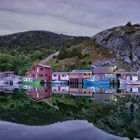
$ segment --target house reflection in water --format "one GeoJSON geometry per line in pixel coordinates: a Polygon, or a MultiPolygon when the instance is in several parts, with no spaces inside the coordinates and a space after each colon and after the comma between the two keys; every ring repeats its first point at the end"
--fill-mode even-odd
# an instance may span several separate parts
{"type": "Polygon", "coordinates": [[[81,88],[77,87],[76,89],[76,87],[72,87],[64,85],[60,85],[56,86],[52,86],[52,93],[59,94],[68,94],[76,96],[89,96],[87,95],[92,96],[92,90],[88,89],[81,88]]]}
{"type": "Polygon", "coordinates": [[[118,93],[129,93],[136,94],[140,94],[140,86],[137,85],[129,86],[124,85],[119,87],[121,88],[116,91],[118,93]]]}
{"type": "Polygon", "coordinates": [[[14,90],[17,89],[21,89],[23,87],[19,84],[11,85],[7,84],[4,84],[0,85],[0,92],[7,93],[14,93],[14,90]]]}
{"type": "Polygon", "coordinates": [[[90,98],[95,101],[100,102],[108,102],[117,100],[116,96],[117,94],[120,95],[129,94],[136,95],[140,95],[140,87],[122,87],[119,89],[116,88],[103,86],[99,87],[94,86],[90,87],[80,87],[82,86],[77,87],[73,87],[66,85],[53,85],[50,87],[30,87],[28,90],[29,95],[30,93],[31,98],[35,100],[35,101],[39,101],[45,99],[49,99],[51,96],[51,94],[67,94],[75,96],[86,96],[90,98]]]}
{"type": "Polygon", "coordinates": [[[102,86],[100,87],[93,86],[91,87],[86,87],[87,89],[91,89],[92,91],[92,100],[99,102],[105,102],[116,101],[117,99],[116,95],[123,96],[121,95],[129,94],[136,95],[140,95],[140,87],[136,86],[126,86],[125,88],[125,86],[118,88],[120,89],[113,87],[115,88],[111,87],[102,86]]]}
{"type": "Polygon", "coordinates": [[[92,90],[91,89],[77,88],[70,88],[70,94],[74,95],[75,96],[88,96],[92,97],[92,90]]]}
{"type": "Polygon", "coordinates": [[[100,93],[102,94],[93,94],[92,98],[94,101],[101,102],[105,102],[116,101],[117,99],[115,95],[116,94],[109,93],[111,94],[104,93],[100,93]]]}
{"type": "Polygon", "coordinates": [[[13,93],[15,88],[14,87],[9,85],[10,86],[4,85],[0,85],[0,92],[7,93],[13,93]]]}
{"type": "Polygon", "coordinates": [[[119,88],[104,86],[90,86],[92,87],[85,85],[87,86],[81,86],[79,85],[78,87],[73,85],[72,86],[64,85],[60,85],[44,86],[40,87],[17,85],[12,86],[5,84],[7,85],[1,85],[0,88],[0,92],[9,93],[14,93],[14,89],[20,88],[25,90],[28,92],[26,92],[30,97],[32,99],[36,101],[49,101],[50,103],[51,98],[51,94],[68,94],[74,96],[86,96],[90,98],[95,101],[102,101],[100,102],[116,100],[116,95],[132,94],[133,95],[140,95],[140,86],[135,85],[135,86],[123,86],[119,88]]]}
{"type": "Polygon", "coordinates": [[[27,91],[32,99],[36,101],[39,101],[50,97],[51,93],[51,87],[49,86],[43,86],[41,87],[33,87],[27,90],[27,91]]]}
{"type": "Polygon", "coordinates": [[[52,93],[56,93],[61,94],[59,93],[65,94],[69,94],[70,88],[69,86],[65,85],[53,85],[52,88],[52,93]]]}

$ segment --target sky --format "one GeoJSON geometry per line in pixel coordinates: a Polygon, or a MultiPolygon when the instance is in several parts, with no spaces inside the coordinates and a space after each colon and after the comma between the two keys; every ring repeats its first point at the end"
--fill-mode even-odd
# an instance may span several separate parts
{"type": "Polygon", "coordinates": [[[70,35],[81,36],[91,36],[108,28],[116,26],[125,25],[129,20],[133,23],[140,23],[140,0],[0,0],[0,35],[10,34],[13,33],[26,31],[33,30],[44,30],[59,33],[70,35]]]}

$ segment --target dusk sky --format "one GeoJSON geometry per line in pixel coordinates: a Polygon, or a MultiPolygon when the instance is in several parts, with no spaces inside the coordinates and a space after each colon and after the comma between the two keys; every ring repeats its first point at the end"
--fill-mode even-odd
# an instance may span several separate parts
{"type": "Polygon", "coordinates": [[[140,23],[140,0],[0,0],[0,35],[7,34],[24,31],[33,30],[43,30],[66,34],[71,35],[86,35],[91,36],[98,32],[102,31],[102,30],[116,26],[123,25],[130,21],[133,23],[140,23]]]}

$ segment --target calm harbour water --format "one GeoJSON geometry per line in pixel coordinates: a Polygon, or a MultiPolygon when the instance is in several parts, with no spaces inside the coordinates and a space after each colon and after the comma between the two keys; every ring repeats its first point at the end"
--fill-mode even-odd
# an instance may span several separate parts
{"type": "Polygon", "coordinates": [[[140,87],[136,86],[121,86],[119,89],[115,87],[110,87],[106,85],[102,86],[96,86],[92,87],[79,85],[61,85],[43,86],[37,87],[22,85],[17,85],[11,86],[5,85],[1,85],[0,88],[0,115],[0,129],[1,131],[0,138],[4,140],[19,139],[25,139],[29,140],[37,138],[43,139],[74,139],[78,140],[85,139],[102,139],[128,139],[120,137],[127,137],[131,139],[140,137],[140,125],[139,121],[140,117],[140,87]],[[95,128],[97,127],[103,130],[103,131],[95,128]],[[109,136],[107,133],[114,134],[109,136]],[[115,135],[122,136],[117,138],[115,135]],[[76,123],[78,123],[78,129],[77,127],[76,123]],[[69,128],[67,131],[64,129],[69,128]],[[84,121],[77,121],[82,120],[84,121]]]}

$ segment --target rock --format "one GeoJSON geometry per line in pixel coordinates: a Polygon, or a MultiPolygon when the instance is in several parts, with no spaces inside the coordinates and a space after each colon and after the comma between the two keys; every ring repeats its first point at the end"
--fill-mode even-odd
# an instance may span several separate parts
{"type": "Polygon", "coordinates": [[[138,57],[135,55],[133,58],[133,62],[137,62],[138,61],[138,57]]]}
{"type": "Polygon", "coordinates": [[[96,41],[96,43],[103,47],[109,48],[111,52],[113,49],[113,51],[116,55],[117,58],[120,59],[124,60],[128,65],[131,64],[132,64],[132,70],[135,70],[140,69],[140,26],[138,27],[137,27],[133,25],[131,27],[123,26],[117,27],[110,29],[104,31],[93,36],[92,39],[96,41]],[[131,58],[132,56],[132,60],[131,58]]]}
{"type": "Polygon", "coordinates": [[[131,64],[132,61],[128,58],[130,57],[125,57],[124,61],[129,64],[131,64]]]}

